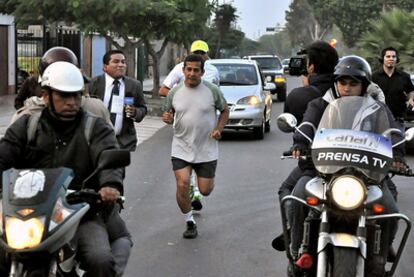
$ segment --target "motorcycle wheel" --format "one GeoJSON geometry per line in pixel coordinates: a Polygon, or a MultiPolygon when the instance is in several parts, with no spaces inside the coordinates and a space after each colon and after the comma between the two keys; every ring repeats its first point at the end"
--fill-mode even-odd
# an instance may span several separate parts
{"type": "Polygon", "coordinates": [[[331,273],[330,277],[356,277],[356,271],[358,254],[357,249],[353,248],[339,247],[333,247],[333,260],[332,267],[330,271],[331,273]]]}

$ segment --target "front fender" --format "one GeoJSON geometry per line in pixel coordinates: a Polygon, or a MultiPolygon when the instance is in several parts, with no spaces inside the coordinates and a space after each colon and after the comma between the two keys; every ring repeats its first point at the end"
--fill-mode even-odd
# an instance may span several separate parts
{"type": "Polygon", "coordinates": [[[366,258],[366,242],[353,235],[345,233],[325,233],[321,234],[318,240],[318,253],[322,252],[326,247],[329,243],[330,244],[336,247],[341,247],[356,248],[360,249],[360,253],[365,260],[366,258]]]}

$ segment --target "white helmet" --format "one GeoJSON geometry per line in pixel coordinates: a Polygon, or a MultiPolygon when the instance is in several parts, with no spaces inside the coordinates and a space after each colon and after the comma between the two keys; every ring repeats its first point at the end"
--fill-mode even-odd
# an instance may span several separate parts
{"type": "Polygon", "coordinates": [[[56,91],[64,93],[78,93],[83,91],[84,87],[84,80],[81,72],[79,68],[73,64],[68,62],[59,61],[51,64],[45,70],[42,76],[41,87],[48,87],[56,91]]]}

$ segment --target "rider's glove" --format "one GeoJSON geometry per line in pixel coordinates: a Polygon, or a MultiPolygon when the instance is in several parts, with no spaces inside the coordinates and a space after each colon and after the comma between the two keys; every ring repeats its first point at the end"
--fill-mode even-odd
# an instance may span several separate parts
{"type": "Polygon", "coordinates": [[[399,172],[403,173],[408,171],[409,170],[410,170],[404,158],[399,156],[395,156],[392,164],[391,168],[396,171],[399,172]]]}

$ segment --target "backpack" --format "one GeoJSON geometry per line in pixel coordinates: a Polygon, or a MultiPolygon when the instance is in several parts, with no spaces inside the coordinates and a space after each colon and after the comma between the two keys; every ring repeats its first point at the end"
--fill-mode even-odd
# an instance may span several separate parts
{"type": "MultiPolygon", "coordinates": [[[[32,142],[35,136],[37,129],[41,113],[39,112],[34,114],[30,115],[27,126],[28,126],[27,131],[27,139],[28,143],[32,142]]],[[[95,122],[97,118],[87,113],[86,114],[86,119],[84,131],[85,138],[89,147],[90,143],[92,132],[95,122]]]]}

